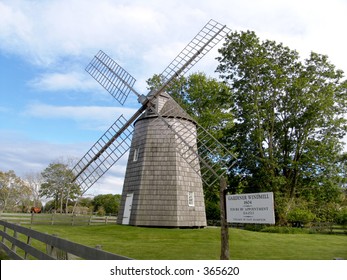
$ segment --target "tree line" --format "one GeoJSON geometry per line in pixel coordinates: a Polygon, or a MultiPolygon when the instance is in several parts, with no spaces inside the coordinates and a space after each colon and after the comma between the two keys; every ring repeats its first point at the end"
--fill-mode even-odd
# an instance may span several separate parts
{"type": "Polygon", "coordinates": [[[14,171],[10,171],[6,172],[0,171],[0,212],[29,212],[32,207],[42,208],[42,212],[50,213],[51,212],[66,214],[70,213],[81,214],[88,214],[95,213],[99,215],[114,214],[118,213],[121,194],[102,194],[91,197],[81,197],[79,187],[72,182],[73,174],[67,163],[56,162],[51,164],[40,173],[35,173],[27,175],[22,178],[16,175],[14,171]],[[42,204],[45,199],[46,203],[42,204]]]}

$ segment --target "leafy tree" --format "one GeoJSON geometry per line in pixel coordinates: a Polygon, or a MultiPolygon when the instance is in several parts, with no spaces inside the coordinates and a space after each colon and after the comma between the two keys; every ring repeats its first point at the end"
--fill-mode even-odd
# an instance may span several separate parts
{"type": "Polygon", "coordinates": [[[80,188],[76,184],[72,182],[74,177],[72,170],[67,167],[67,165],[60,163],[51,163],[41,174],[43,178],[44,183],[41,184],[41,188],[39,192],[41,197],[53,198],[55,202],[55,209],[60,209],[60,213],[62,213],[64,207],[68,212],[68,204],[70,200],[75,200],[80,193],[80,188]]]}
{"type": "Polygon", "coordinates": [[[107,194],[103,195],[98,195],[93,198],[92,203],[94,207],[94,212],[106,213],[110,214],[114,214],[118,213],[119,207],[120,205],[121,195],[117,194],[113,195],[114,194],[107,194]]]}
{"type": "Polygon", "coordinates": [[[346,120],[347,82],[343,78],[343,72],[330,63],[327,56],[313,53],[303,62],[297,52],[273,41],[261,41],[253,31],[230,33],[220,52],[218,71],[224,82],[228,84],[233,94],[229,104],[235,114],[235,123],[225,135],[230,148],[236,148],[238,155],[238,161],[230,176],[231,182],[239,187],[239,191],[249,192],[270,191],[275,192],[277,215],[289,212],[296,198],[304,198],[311,203],[311,211],[317,210],[317,206],[337,202],[341,193],[341,179],[342,169],[339,163],[343,145],[342,139],[346,131],[346,120]]]}
{"type": "Polygon", "coordinates": [[[83,197],[79,199],[78,204],[79,206],[84,207],[88,207],[88,208],[92,206],[92,199],[89,197],[83,197]]]}
{"type": "Polygon", "coordinates": [[[17,177],[14,171],[10,170],[11,171],[5,172],[0,171],[0,212],[7,211],[25,211],[29,207],[30,203],[30,198],[32,194],[31,190],[25,182],[21,178],[17,177]]]}
{"type": "Polygon", "coordinates": [[[93,212],[94,207],[92,204],[92,198],[88,197],[79,197],[75,202],[73,206],[69,206],[69,212],[76,214],[88,214],[93,212]]]}

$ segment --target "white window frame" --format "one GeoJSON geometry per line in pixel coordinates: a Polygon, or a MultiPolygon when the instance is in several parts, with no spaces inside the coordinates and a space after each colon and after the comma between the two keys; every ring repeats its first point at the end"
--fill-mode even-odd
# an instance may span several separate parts
{"type": "Polygon", "coordinates": [[[195,206],[195,197],[194,192],[188,192],[188,206],[193,207],[195,206]]]}
{"type": "Polygon", "coordinates": [[[138,161],[139,153],[139,148],[135,148],[134,150],[133,157],[133,162],[134,162],[138,161]]]}

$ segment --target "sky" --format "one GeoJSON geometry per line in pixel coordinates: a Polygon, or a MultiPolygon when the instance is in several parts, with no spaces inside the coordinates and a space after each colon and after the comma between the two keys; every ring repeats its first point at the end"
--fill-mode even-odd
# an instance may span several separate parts
{"type": "MultiPolygon", "coordinates": [[[[311,51],[327,55],[332,64],[347,73],[346,31],[347,21],[347,0],[293,0],[289,1],[275,0],[188,0],[184,1],[134,0],[0,0],[0,171],[14,170],[17,175],[22,177],[43,171],[52,162],[81,158],[122,113],[128,119],[139,107],[135,95],[130,95],[123,107],[85,71],[85,67],[100,49],[108,54],[137,80],[134,87],[138,92],[146,94],[146,80],[154,74],[160,74],[166,67],[211,18],[234,31],[252,30],[263,40],[273,40],[298,51],[302,59],[306,59],[311,51]]],[[[88,191],[88,195],[121,194],[127,159],[127,154],[88,191]]],[[[203,72],[215,78],[216,61],[218,45],[190,70],[194,72],[203,72]]]]}

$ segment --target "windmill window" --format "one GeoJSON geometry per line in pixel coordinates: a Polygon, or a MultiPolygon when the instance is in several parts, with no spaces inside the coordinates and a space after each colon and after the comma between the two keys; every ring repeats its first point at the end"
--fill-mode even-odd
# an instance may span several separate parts
{"type": "Polygon", "coordinates": [[[133,161],[136,162],[138,160],[139,152],[139,148],[135,148],[134,151],[133,157],[133,161]]]}
{"type": "Polygon", "coordinates": [[[194,192],[188,192],[188,206],[195,206],[194,192]]]}

